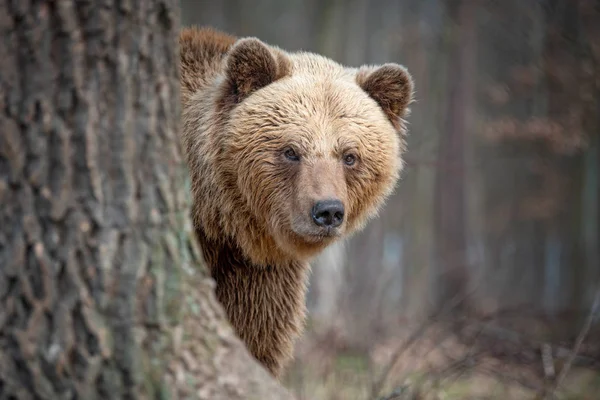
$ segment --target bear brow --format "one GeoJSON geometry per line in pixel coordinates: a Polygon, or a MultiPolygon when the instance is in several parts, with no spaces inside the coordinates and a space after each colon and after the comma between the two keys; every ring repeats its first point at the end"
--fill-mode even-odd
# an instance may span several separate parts
{"type": "Polygon", "coordinates": [[[258,142],[261,143],[268,143],[274,141],[275,141],[278,139],[274,136],[261,136],[258,138],[258,142]]]}

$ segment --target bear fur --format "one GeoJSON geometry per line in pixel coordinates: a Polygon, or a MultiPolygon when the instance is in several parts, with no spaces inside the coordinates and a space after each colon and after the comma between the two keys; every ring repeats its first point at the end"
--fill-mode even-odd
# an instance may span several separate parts
{"type": "Polygon", "coordinates": [[[182,138],[192,183],[192,219],[201,249],[216,284],[216,294],[234,328],[253,355],[277,378],[292,357],[294,341],[302,331],[305,317],[305,296],[310,260],[331,243],[355,232],[374,216],[396,185],[403,166],[402,155],[405,149],[406,118],[413,95],[413,82],[407,70],[396,64],[348,68],[322,56],[306,52],[290,53],[253,38],[238,38],[207,28],[183,28],[179,40],[181,68],[182,138]]]}

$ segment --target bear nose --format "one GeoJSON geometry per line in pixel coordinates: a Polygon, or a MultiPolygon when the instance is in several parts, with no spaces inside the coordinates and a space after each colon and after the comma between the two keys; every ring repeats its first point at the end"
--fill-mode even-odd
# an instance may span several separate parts
{"type": "Polygon", "coordinates": [[[312,209],[312,218],[316,225],[323,227],[330,227],[334,228],[339,226],[342,224],[344,217],[344,207],[341,201],[337,200],[323,200],[315,203],[312,209]]]}

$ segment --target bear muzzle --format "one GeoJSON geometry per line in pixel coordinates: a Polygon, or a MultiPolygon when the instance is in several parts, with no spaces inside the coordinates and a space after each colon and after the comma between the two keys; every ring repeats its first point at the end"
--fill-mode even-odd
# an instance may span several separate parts
{"type": "Polygon", "coordinates": [[[335,199],[328,199],[315,202],[312,208],[311,216],[314,223],[319,227],[324,228],[328,231],[332,228],[336,228],[343,224],[344,218],[344,214],[345,212],[343,203],[339,200],[335,199]]]}

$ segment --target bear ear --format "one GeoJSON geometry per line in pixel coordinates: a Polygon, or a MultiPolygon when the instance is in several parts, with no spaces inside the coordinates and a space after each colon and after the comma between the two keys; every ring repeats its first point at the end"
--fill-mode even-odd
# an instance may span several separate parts
{"type": "Polygon", "coordinates": [[[408,115],[408,107],[413,100],[413,81],[411,76],[404,67],[394,63],[389,63],[376,67],[362,67],[357,73],[356,80],[359,86],[372,98],[378,103],[390,120],[395,128],[399,131],[403,126],[402,119],[408,115]]]}
{"type": "Polygon", "coordinates": [[[228,54],[226,64],[226,76],[229,93],[234,99],[236,103],[242,100],[253,92],[268,85],[273,82],[289,74],[290,66],[290,61],[282,52],[275,49],[271,50],[268,46],[261,41],[255,38],[245,38],[239,40],[233,45],[228,54]]]}

